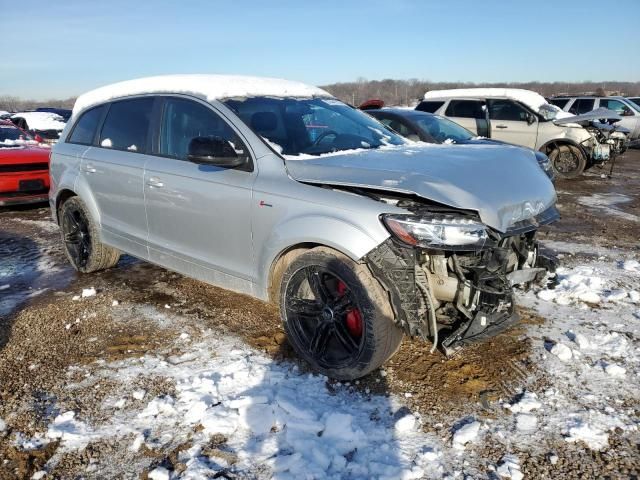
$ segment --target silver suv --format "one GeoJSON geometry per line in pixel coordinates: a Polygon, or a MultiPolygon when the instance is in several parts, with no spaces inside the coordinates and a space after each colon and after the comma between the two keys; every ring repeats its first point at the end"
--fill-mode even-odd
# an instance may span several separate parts
{"type": "Polygon", "coordinates": [[[335,378],[350,379],[364,375],[384,363],[398,349],[404,332],[448,349],[492,335],[516,320],[512,285],[527,285],[544,275],[546,265],[535,240],[537,227],[557,218],[555,189],[532,152],[510,146],[421,145],[406,141],[367,115],[340,102],[322,90],[294,82],[243,77],[187,75],[134,80],[98,89],[80,97],[51,159],[51,210],[60,226],[67,256],[77,270],[88,273],[115,266],[122,251],[206,282],[279,304],[283,325],[294,348],[315,369],[335,378]]]}

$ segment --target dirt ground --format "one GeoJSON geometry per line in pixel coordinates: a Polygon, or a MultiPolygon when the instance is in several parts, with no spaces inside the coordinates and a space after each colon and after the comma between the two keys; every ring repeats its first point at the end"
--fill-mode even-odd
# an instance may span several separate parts
{"type": "MultiPolygon", "coordinates": [[[[105,359],[117,359],[171,347],[170,340],[186,327],[167,324],[162,328],[147,320],[142,308],[164,309],[185,318],[193,336],[207,329],[237,335],[274,358],[298,361],[287,343],[275,306],[225,291],[125,256],[114,270],[81,277],[69,267],[63,255],[56,226],[50,222],[48,208],[37,206],[26,208],[0,209],[0,266],[5,265],[0,283],[10,286],[0,291],[0,419],[13,413],[11,426],[0,434],[0,478],[28,478],[43,467],[56,450],[56,442],[30,450],[18,449],[10,440],[12,430],[28,433],[44,429],[56,402],[76,403],[78,409],[93,410],[110,385],[102,384],[89,395],[71,396],[65,388],[69,367],[105,359]],[[99,295],[79,302],[73,298],[87,287],[94,287],[99,295]],[[116,301],[126,312],[113,308],[116,301]]],[[[494,403],[498,397],[509,397],[529,384],[545,381],[535,374],[536,366],[529,357],[529,339],[523,335],[522,326],[517,326],[490,341],[468,347],[451,359],[429,351],[430,345],[406,339],[397,355],[385,367],[385,381],[376,373],[353,384],[351,388],[383,394],[394,393],[405,397],[410,408],[429,414],[457,412],[470,402],[480,402],[487,417],[494,415],[494,403]]],[[[548,242],[583,243],[610,248],[640,249],[640,150],[631,150],[617,162],[612,178],[606,178],[607,170],[593,169],[578,180],[557,182],[561,220],[541,231],[541,239],[548,242]]],[[[569,451],[559,460],[568,476],[581,477],[572,473],[575,463],[588,462],[591,470],[582,470],[588,477],[610,475],[612,459],[600,454],[587,458],[569,451]]],[[[54,475],[61,478],[73,478],[77,469],[106,446],[95,445],[83,456],[70,456],[59,462],[54,475]]],[[[616,468],[627,479],[640,472],[638,447],[630,444],[624,447],[637,455],[616,468]]],[[[144,384],[151,393],[169,392],[173,386],[157,378],[144,384]]],[[[548,472],[536,469],[540,459],[524,459],[523,471],[546,477],[548,472]]],[[[520,309],[525,323],[534,324],[546,321],[531,312],[520,309]]],[[[438,425],[425,427],[438,431],[438,425]]]]}

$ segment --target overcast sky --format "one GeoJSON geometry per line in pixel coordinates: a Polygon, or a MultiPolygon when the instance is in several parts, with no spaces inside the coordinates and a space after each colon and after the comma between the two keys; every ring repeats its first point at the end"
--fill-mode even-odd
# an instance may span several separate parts
{"type": "Polygon", "coordinates": [[[315,1],[117,0],[98,2],[79,0],[0,0],[0,30],[4,42],[0,62],[0,94],[39,99],[71,97],[87,90],[116,81],[150,75],[170,73],[226,73],[282,77],[319,85],[364,77],[368,79],[415,78],[436,81],[562,81],[601,80],[640,81],[640,0],[537,0],[533,1],[465,0],[331,0],[315,1]]]}

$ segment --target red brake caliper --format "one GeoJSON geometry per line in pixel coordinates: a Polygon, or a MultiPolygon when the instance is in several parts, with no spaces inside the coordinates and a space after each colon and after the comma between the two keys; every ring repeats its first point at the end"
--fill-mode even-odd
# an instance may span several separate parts
{"type": "MultiPolygon", "coordinates": [[[[363,326],[362,321],[362,317],[359,309],[352,308],[347,311],[345,320],[347,328],[350,334],[355,337],[360,337],[362,334],[363,326]]],[[[347,287],[345,283],[339,280],[338,279],[337,288],[337,292],[340,297],[345,294],[347,290],[347,287]]]]}

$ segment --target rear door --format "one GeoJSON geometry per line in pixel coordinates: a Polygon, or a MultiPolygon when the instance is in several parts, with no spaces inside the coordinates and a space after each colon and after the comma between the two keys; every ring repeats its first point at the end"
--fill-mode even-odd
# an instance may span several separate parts
{"type": "Polygon", "coordinates": [[[251,217],[252,187],[257,173],[245,141],[221,114],[208,105],[182,97],[163,97],[153,156],[146,165],[144,186],[148,219],[150,259],[155,262],[230,289],[244,291],[248,282],[254,278],[254,268],[251,229],[251,217]],[[224,168],[208,164],[199,164],[188,160],[188,148],[190,141],[197,137],[218,137],[232,143],[237,153],[247,157],[247,164],[237,168],[224,168]],[[234,278],[244,280],[242,284],[234,282],[234,278]]]}
{"type": "Polygon", "coordinates": [[[150,123],[154,101],[154,97],[147,96],[111,102],[98,137],[97,146],[90,147],[83,156],[80,175],[87,181],[98,207],[103,238],[106,244],[112,245],[140,258],[147,258],[147,227],[144,198],[143,179],[144,167],[148,157],[146,153],[148,146],[150,123]]]}
{"type": "Polygon", "coordinates": [[[488,99],[488,109],[492,135],[491,138],[531,148],[535,148],[537,138],[538,120],[535,115],[513,100],[507,99],[488,99]]]}
{"type": "Polygon", "coordinates": [[[445,111],[444,115],[465,128],[478,135],[486,137],[490,137],[490,133],[486,113],[485,101],[478,99],[451,99],[445,111]]]}

